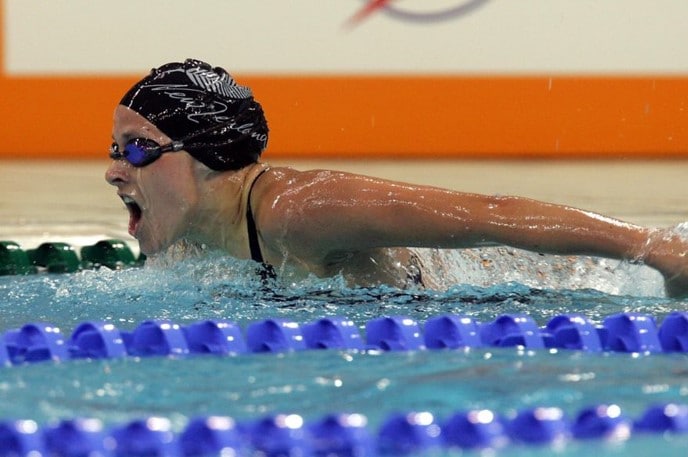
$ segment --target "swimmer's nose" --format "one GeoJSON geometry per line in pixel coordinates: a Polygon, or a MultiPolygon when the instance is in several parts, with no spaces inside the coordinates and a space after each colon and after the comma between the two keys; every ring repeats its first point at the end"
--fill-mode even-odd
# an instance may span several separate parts
{"type": "Polygon", "coordinates": [[[110,164],[105,173],[105,178],[108,183],[114,186],[117,186],[126,182],[129,180],[129,174],[131,166],[126,160],[118,159],[114,159],[110,164]]]}

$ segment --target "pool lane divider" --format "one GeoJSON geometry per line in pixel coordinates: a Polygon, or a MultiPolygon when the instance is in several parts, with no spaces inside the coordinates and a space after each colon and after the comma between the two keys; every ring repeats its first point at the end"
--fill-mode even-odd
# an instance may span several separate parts
{"type": "Polygon", "coordinates": [[[385,352],[519,347],[528,350],[569,350],[593,353],[611,352],[651,354],[688,352],[688,312],[677,312],[668,314],[659,327],[652,316],[629,312],[610,315],[598,326],[581,314],[564,314],[553,317],[544,327],[539,327],[532,317],[521,314],[504,314],[489,322],[482,323],[468,316],[446,314],[427,319],[423,325],[408,316],[384,316],[365,322],[365,339],[353,321],[341,316],[324,317],[311,322],[300,323],[285,319],[265,319],[250,323],[244,329],[230,320],[206,320],[183,325],[167,320],[145,320],[132,331],[119,330],[112,322],[89,321],[79,324],[67,339],[57,326],[43,322],[32,322],[0,334],[0,365],[11,366],[34,362],[162,356],[180,357],[205,354],[233,355],[294,352],[312,350],[380,351],[385,352]]]}
{"type": "Polygon", "coordinates": [[[313,456],[376,456],[423,455],[445,450],[477,450],[498,449],[513,445],[560,446],[574,440],[600,440],[622,442],[633,436],[688,433],[688,406],[668,403],[649,407],[637,418],[628,417],[617,404],[602,404],[585,408],[570,418],[558,407],[536,407],[509,414],[499,414],[486,409],[457,411],[444,418],[435,417],[432,413],[423,411],[389,414],[376,429],[369,427],[365,415],[348,413],[335,413],[313,420],[306,420],[298,414],[272,414],[254,420],[236,421],[228,416],[203,416],[190,419],[181,431],[173,431],[169,420],[162,417],[148,417],[106,427],[99,419],[85,418],[68,419],[42,426],[31,420],[0,420],[0,454],[5,455],[27,456],[36,455],[55,455],[66,457],[90,455],[111,456],[205,456],[210,455],[313,456]]]}
{"type": "MultiPolygon", "coordinates": [[[[206,321],[182,327],[168,321],[145,321],[132,333],[118,331],[111,323],[89,322],[78,326],[66,346],[59,330],[51,324],[33,323],[3,335],[5,343],[0,342],[0,361],[30,361],[92,357],[116,357],[128,355],[181,355],[191,353],[216,353],[279,352],[294,350],[335,348],[346,349],[378,349],[387,351],[473,347],[498,347],[521,346],[530,349],[560,348],[598,352],[688,352],[688,320],[685,313],[670,314],[659,329],[650,315],[624,313],[606,318],[601,326],[594,326],[584,315],[570,314],[555,316],[543,330],[527,315],[504,315],[489,323],[480,323],[467,316],[446,315],[427,320],[423,333],[418,323],[407,317],[400,316],[375,319],[366,324],[367,339],[364,343],[351,321],[338,317],[326,318],[311,324],[299,324],[285,320],[273,319],[249,325],[245,337],[235,323],[224,321],[206,321]],[[153,334],[159,341],[152,343],[153,334]]],[[[32,274],[41,271],[52,273],[71,273],[81,269],[105,267],[115,269],[139,266],[145,261],[145,256],[136,257],[124,241],[110,238],[81,248],[79,254],[71,244],[56,242],[44,243],[34,249],[25,250],[13,241],[0,241],[0,275],[32,274]]]]}
{"type": "Polygon", "coordinates": [[[137,259],[129,247],[124,241],[115,239],[100,240],[94,245],[81,247],[78,254],[75,247],[68,243],[56,242],[49,242],[43,243],[34,249],[23,249],[18,243],[11,241],[0,241],[0,275],[23,275],[39,273],[44,271],[48,273],[72,273],[85,269],[93,269],[101,267],[116,269],[139,266],[144,263],[145,257],[142,253],[137,259]]]}
{"type": "MultiPolygon", "coordinates": [[[[428,412],[399,413],[388,416],[376,432],[370,429],[363,414],[333,414],[309,423],[297,414],[276,414],[253,421],[235,422],[231,417],[201,417],[190,420],[182,432],[174,433],[167,418],[152,417],[106,428],[98,419],[76,418],[42,427],[30,420],[0,420],[0,454],[81,456],[94,453],[109,456],[165,455],[176,456],[207,455],[218,452],[257,453],[264,455],[401,455],[447,449],[499,448],[509,444],[546,445],[580,439],[626,440],[633,434],[688,433],[688,405],[666,404],[649,407],[637,420],[625,416],[617,405],[599,405],[584,409],[570,421],[560,408],[537,407],[506,416],[487,410],[459,411],[440,421],[428,412]]],[[[236,323],[222,320],[206,320],[182,326],[167,320],[145,320],[131,332],[118,330],[112,323],[90,321],[79,324],[67,340],[55,325],[36,321],[0,334],[0,364],[7,366],[44,361],[206,354],[231,355],[287,352],[324,349],[385,352],[500,347],[519,347],[531,350],[563,349],[593,352],[657,353],[688,352],[688,313],[672,312],[657,327],[654,317],[637,313],[622,313],[609,316],[598,326],[581,314],[558,314],[541,329],[529,315],[505,314],[486,324],[467,316],[446,314],[425,320],[424,326],[407,316],[385,316],[367,321],[364,340],[354,322],[342,317],[327,317],[302,324],[282,319],[267,319],[252,323],[242,330],[236,323]]],[[[33,250],[24,251],[14,242],[0,242],[0,274],[29,274],[44,270],[53,274],[103,266],[114,269],[141,264],[121,240],[105,240],[81,249],[81,260],[72,247],[63,243],[46,243],[33,250]]]]}

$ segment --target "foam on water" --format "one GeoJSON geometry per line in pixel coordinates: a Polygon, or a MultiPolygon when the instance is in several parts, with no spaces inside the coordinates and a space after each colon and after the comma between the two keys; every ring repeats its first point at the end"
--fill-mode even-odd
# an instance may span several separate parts
{"type": "Polygon", "coordinates": [[[465,250],[418,250],[422,258],[429,266],[430,278],[437,288],[444,289],[456,284],[471,284],[485,287],[503,283],[514,282],[541,289],[593,289],[610,294],[660,297],[664,295],[663,278],[656,270],[642,265],[634,265],[629,262],[583,256],[560,256],[544,255],[507,247],[496,247],[465,250]]]}
{"type": "MultiPolygon", "coordinates": [[[[171,319],[186,322],[207,318],[228,318],[242,323],[263,318],[285,316],[302,321],[325,315],[340,314],[360,322],[385,314],[408,314],[420,320],[444,312],[465,313],[481,320],[492,320],[497,313],[524,312],[542,320],[562,312],[580,311],[594,318],[620,311],[640,311],[659,316],[680,306],[678,301],[665,298],[661,290],[661,278],[653,270],[621,263],[611,266],[605,260],[554,258],[548,263],[535,254],[515,266],[497,260],[500,256],[475,251],[460,258],[452,274],[437,275],[445,288],[403,290],[391,287],[351,288],[346,286],[342,278],[319,279],[314,277],[292,282],[288,275],[270,283],[263,283],[256,273],[256,264],[211,253],[135,269],[112,271],[105,269],[84,271],[69,275],[51,275],[17,276],[0,278],[0,295],[5,297],[0,303],[5,329],[31,321],[49,321],[58,325],[66,325],[94,319],[133,324],[149,318],[171,319]],[[487,268],[478,269],[474,266],[477,262],[468,255],[490,260],[487,268]],[[639,290],[645,294],[629,293],[639,290]]],[[[425,253],[430,256],[446,256],[450,253],[425,253]]]]}

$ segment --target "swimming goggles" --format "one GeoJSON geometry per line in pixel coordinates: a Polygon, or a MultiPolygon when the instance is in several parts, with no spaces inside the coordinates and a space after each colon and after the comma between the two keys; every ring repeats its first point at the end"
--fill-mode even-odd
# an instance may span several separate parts
{"type": "Polygon", "coordinates": [[[135,138],[128,141],[124,146],[123,150],[120,151],[119,146],[116,142],[111,143],[109,157],[115,160],[122,159],[126,159],[129,163],[135,167],[143,167],[157,160],[163,153],[170,152],[176,152],[182,150],[184,146],[183,142],[179,141],[173,141],[164,145],[160,145],[151,139],[143,138],[135,138]]]}
{"type": "MultiPolygon", "coordinates": [[[[172,141],[163,145],[159,145],[155,140],[140,137],[129,140],[124,146],[123,150],[120,150],[119,145],[115,142],[111,143],[109,155],[112,160],[126,159],[129,163],[135,167],[143,167],[157,160],[163,153],[180,151],[189,145],[185,143],[189,140],[211,132],[225,128],[230,128],[236,123],[234,119],[230,119],[229,121],[213,125],[207,128],[191,134],[179,141],[172,141]]],[[[243,133],[243,135],[250,135],[250,133],[243,133]]]]}

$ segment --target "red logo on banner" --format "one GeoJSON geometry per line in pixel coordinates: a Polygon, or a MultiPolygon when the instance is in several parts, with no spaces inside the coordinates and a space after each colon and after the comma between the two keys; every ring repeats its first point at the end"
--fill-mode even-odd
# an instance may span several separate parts
{"type": "Polygon", "coordinates": [[[428,2],[428,0],[365,0],[364,6],[357,11],[348,21],[348,25],[357,25],[373,14],[377,13],[381,13],[398,20],[410,22],[436,22],[443,21],[459,17],[467,14],[478,8],[490,0],[449,0],[428,2]],[[432,2],[432,6],[428,5],[432,2]]]}

